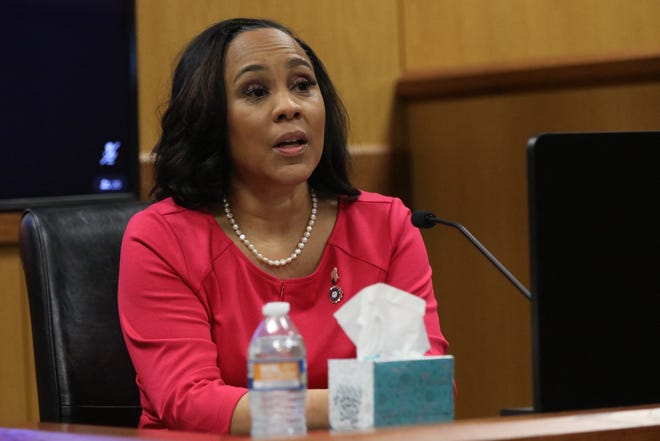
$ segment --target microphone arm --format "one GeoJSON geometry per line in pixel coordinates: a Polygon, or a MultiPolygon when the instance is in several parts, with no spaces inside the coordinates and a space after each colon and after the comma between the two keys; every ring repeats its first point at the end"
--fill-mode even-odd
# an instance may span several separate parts
{"type": "Polygon", "coordinates": [[[531,294],[483,245],[461,224],[436,217],[433,213],[427,212],[421,212],[419,211],[412,214],[412,224],[419,228],[429,228],[437,224],[441,224],[458,229],[484,256],[511,282],[527,299],[531,300],[531,294]]]}

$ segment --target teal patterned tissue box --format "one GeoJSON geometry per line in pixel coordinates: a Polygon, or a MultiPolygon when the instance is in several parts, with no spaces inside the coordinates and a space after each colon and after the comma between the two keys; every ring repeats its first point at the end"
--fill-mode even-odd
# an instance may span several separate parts
{"type": "Polygon", "coordinates": [[[334,359],[328,361],[329,405],[329,419],[333,430],[349,430],[450,421],[454,419],[454,361],[452,356],[431,356],[415,359],[378,361],[368,361],[352,359],[334,359]]]}

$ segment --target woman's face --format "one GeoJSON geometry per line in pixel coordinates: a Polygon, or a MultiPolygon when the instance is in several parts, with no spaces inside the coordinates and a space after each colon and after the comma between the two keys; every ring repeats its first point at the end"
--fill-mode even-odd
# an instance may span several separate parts
{"type": "Polygon", "coordinates": [[[301,47],[288,35],[276,29],[268,28],[248,31],[239,34],[229,45],[225,56],[224,77],[227,99],[228,138],[234,169],[232,178],[246,185],[256,185],[272,187],[295,185],[306,181],[320,161],[324,142],[325,106],[311,62],[301,47]]]}

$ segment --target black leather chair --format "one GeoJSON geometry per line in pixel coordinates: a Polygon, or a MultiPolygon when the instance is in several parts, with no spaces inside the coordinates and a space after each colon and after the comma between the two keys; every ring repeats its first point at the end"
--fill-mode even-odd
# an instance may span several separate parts
{"type": "Polygon", "coordinates": [[[21,257],[25,273],[30,307],[40,418],[41,422],[54,422],[136,427],[141,410],[134,369],[128,355],[120,329],[117,306],[117,288],[120,245],[125,226],[132,215],[147,205],[139,202],[114,202],[105,204],[35,208],[26,211],[21,219],[19,240],[21,257]]]}

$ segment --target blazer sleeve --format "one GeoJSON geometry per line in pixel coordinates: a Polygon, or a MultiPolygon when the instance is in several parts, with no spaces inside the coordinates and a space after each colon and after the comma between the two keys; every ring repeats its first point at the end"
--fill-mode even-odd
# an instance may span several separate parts
{"type": "Polygon", "coordinates": [[[181,246],[179,237],[161,214],[152,211],[134,216],[129,223],[122,242],[118,292],[120,320],[125,341],[137,374],[137,382],[140,389],[143,409],[140,427],[166,427],[170,429],[228,433],[234,408],[246,389],[224,384],[217,360],[217,347],[212,338],[210,308],[201,290],[202,282],[199,269],[190,267],[181,246]]]}
{"type": "Polygon", "coordinates": [[[426,302],[425,325],[431,346],[426,355],[445,355],[449,344],[441,332],[436,300],[432,280],[432,271],[425,246],[420,231],[410,222],[411,212],[400,199],[395,198],[392,203],[389,215],[390,228],[391,258],[386,283],[421,297],[426,302]]]}

